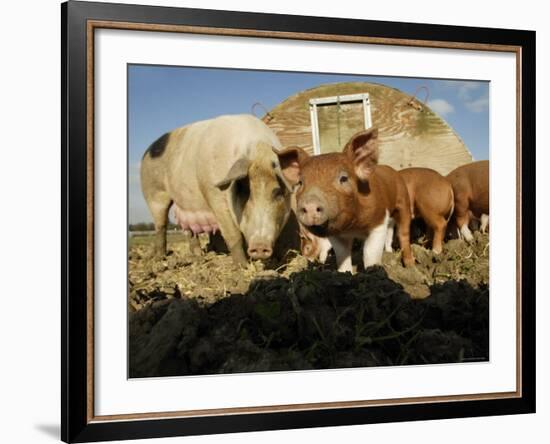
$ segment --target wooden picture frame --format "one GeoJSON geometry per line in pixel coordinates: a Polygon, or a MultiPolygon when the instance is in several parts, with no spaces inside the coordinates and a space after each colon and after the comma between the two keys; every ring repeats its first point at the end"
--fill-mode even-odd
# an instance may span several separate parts
{"type": "Polygon", "coordinates": [[[70,1],[62,5],[62,253],[62,392],[61,433],[64,442],[80,442],[283,429],[527,413],[535,413],[535,58],[535,32],[525,31],[312,17],[70,1]],[[94,54],[94,31],[105,28],[146,32],[151,31],[259,38],[402,46],[416,48],[439,48],[512,53],[516,55],[516,124],[517,195],[511,198],[517,202],[516,265],[517,274],[516,365],[517,390],[511,392],[378,400],[351,401],[152,413],[141,412],[131,415],[95,416],[94,411],[94,54]]]}

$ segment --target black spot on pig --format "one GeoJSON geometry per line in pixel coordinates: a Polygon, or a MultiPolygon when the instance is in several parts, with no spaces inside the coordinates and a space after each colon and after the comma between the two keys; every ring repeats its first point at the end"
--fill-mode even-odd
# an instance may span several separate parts
{"type": "Polygon", "coordinates": [[[160,137],[150,145],[144,154],[144,158],[147,153],[149,153],[151,158],[156,158],[162,156],[166,148],[169,139],[170,133],[166,133],[160,137]]]}

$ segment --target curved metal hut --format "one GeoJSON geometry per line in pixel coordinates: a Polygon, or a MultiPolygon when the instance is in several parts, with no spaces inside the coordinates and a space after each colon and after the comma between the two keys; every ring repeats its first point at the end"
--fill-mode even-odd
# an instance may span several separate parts
{"type": "Polygon", "coordinates": [[[432,168],[445,175],[458,166],[471,162],[473,157],[461,139],[443,119],[422,102],[396,89],[380,84],[361,82],[346,82],[344,83],[326,84],[300,92],[286,99],[266,114],[263,119],[275,132],[284,146],[297,145],[314,154],[336,151],[340,151],[351,135],[360,130],[372,126],[378,127],[380,142],[380,163],[399,169],[415,166],[432,168]]]}

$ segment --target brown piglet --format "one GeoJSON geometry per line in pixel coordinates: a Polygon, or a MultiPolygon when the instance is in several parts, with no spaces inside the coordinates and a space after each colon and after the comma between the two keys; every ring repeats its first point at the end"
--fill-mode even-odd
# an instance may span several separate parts
{"type": "Polygon", "coordinates": [[[454,206],[454,196],[451,184],[440,174],[436,171],[428,168],[413,167],[405,169],[399,171],[399,175],[403,178],[408,191],[411,207],[411,214],[413,219],[417,217],[422,219],[432,233],[432,250],[438,254],[442,252],[443,242],[448,222],[453,212],[454,206]]]}
{"type": "Polygon", "coordinates": [[[313,234],[300,224],[299,230],[301,253],[305,258],[312,262],[318,261],[323,264],[326,262],[329,253],[332,247],[328,238],[319,237],[313,234]]]}
{"type": "Polygon", "coordinates": [[[409,197],[404,181],[392,167],[378,164],[379,151],[378,129],[373,128],[356,133],[348,142],[340,153],[333,153],[311,156],[298,147],[287,148],[281,155],[292,156],[294,172],[299,178],[295,189],[297,206],[296,211],[299,222],[310,232],[317,236],[329,239],[335,253],[339,271],[352,271],[351,251],[353,239],[364,239],[363,260],[365,268],[380,263],[388,236],[393,236],[393,222],[397,227],[402,253],[403,263],[407,266],[414,265],[414,259],[410,246],[409,234],[411,217],[409,197]]]}
{"type": "Polygon", "coordinates": [[[484,160],[470,163],[457,168],[447,175],[447,179],[451,184],[453,189],[455,202],[454,219],[461,235],[470,243],[473,239],[469,226],[472,217],[477,218],[481,220],[481,231],[484,232],[489,221],[489,160],[484,160]]]}

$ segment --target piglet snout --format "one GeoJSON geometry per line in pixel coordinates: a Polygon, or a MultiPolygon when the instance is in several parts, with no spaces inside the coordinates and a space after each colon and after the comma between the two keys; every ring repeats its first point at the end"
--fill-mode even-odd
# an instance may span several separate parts
{"type": "Polygon", "coordinates": [[[321,225],[325,223],[328,218],[326,208],[326,206],[322,200],[316,197],[313,197],[309,199],[304,199],[298,206],[298,218],[305,226],[321,225]]]}
{"type": "Polygon", "coordinates": [[[263,242],[252,242],[248,247],[247,253],[251,259],[256,260],[261,259],[261,260],[270,258],[273,252],[272,246],[270,244],[263,242]]]}

